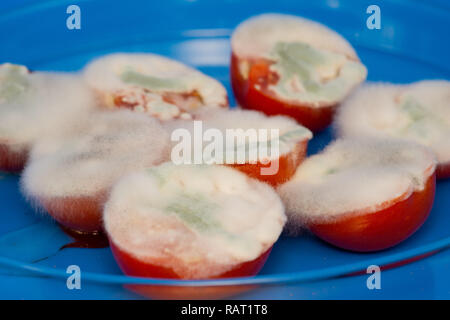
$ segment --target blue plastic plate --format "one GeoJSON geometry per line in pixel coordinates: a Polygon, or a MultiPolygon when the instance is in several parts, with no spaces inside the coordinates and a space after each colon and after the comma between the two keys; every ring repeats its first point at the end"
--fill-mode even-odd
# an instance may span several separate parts
{"type": "MultiPolygon", "coordinates": [[[[418,1],[377,1],[381,9],[382,24],[380,30],[369,30],[366,26],[368,2],[335,0],[321,1],[212,1],[129,1],[114,5],[109,1],[77,1],[82,13],[81,30],[67,30],[66,25],[66,9],[73,1],[22,1],[3,1],[0,5],[0,62],[7,61],[26,64],[33,70],[78,70],[93,57],[112,52],[153,52],[175,58],[195,67],[221,81],[228,88],[232,105],[233,103],[228,74],[228,67],[230,52],[229,37],[234,27],[241,21],[254,14],[266,12],[280,12],[301,15],[324,23],[341,33],[354,45],[361,59],[369,69],[368,79],[374,81],[409,82],[423,79],[450,78],[449,6],[442,1],[431,1],[426,5],[418,1]]],[[[277,242],[269,259],[260,275],[248,278],[207,281],[183,281],[130,278],[122,275],[108,248],[100,249],[60,248],[72,240],[47,218],[35,213],[19,193],[18,176],[0,174],[0,278],[4,282],[0,286],[0,297],[8,298],[17,284],[10,279],[39,278],[41,290],[61,290],[66,284],[68,265],[79,265],[84,283],[92,284],[90,293],[77,297],[112,298],[139,298],[122,286],[126,284],[151,284],[161,286],[222,286],[254,284],[253,292],[241,293],[240,297],[271,297],[270,291],[272,287],[341,276],[364,270],[370,265],[387,265],[450,247],[450,181],[442,181],[438,183],[435,205],[428,220],[420,230],[409,239],[394,248],[377,253],[363,254],[352,253],[334,248],[307,234],[294,238],[283,237],[277,242]]],[[[326,146],[333,137],[329,130],[316,136],[310,146],[310,153],[314,153],[326,146]]]]}

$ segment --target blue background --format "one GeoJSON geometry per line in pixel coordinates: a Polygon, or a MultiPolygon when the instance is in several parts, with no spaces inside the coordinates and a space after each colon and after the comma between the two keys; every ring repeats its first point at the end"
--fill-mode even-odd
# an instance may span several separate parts
{"type": "MultiPolygon", "coordinates": [[[[34,70],[53,70],[76,71],[94,56],[117,51],[142,51],[163,54],[185,62],[220,80],[229,90],[230,102],[234,104],[228,80],[229,37],[234,27],[241,21],[254,14],[273,11],[301,15],[324,23],[344,35],[355,47],[361,59],[369,69],[368,79],[374,81],[409,82],[427,78],[450,78],[450,4],[446,0],[420,1],[350,1],[338,0],[316,1],[241,1],[81,1],[62,1],[3,0],[0,4],[0,62],[6,61],[25,64],[34,70]],[[67,30],[66,25],[66,7],[75,3],[81,7],[81,30],[67,30]],[[376,3],[381,9],[381,30],[366,29],[366,7],[376,3]]],[[[439,182],[436,203],[428,221],[414,236],[395,248],[378,253],[366,254],[350,253],[333,248],[306,234],[298,238],[283,238],[277,243],[269,260],[259,276],[242,280],[224,281],[220,284],[249,283],[262,284],[258,289],[239,296],[237,298],[329,299],[366,298],[370,299],[417,298],[450,299],[450,251],[442,249],[450,246],[450,181],[439,182]],[[344,277],[348,273],[363,270],[370,264],[383,265],[415,256],[442,248],[439,253],[414,263],[382,272],[381,290],[368,290],[366,286],[367,275],[344,277]]],[[[36,214],[22,198],[18,190],[18,176],[0,174],[0,298],[120,299],[140,297],[123,288],[121,284],[135,281],[121,275],[108,249],[58,249],[71,240],[46,218],[36,214]],[[65,268],[72,264],[80,265],[82,272],[82,290],[67,290],[65,268]]],[[[326,145],[333,136],[330,129],[314,137],[309,153],[315,153],[326,145]]]]}

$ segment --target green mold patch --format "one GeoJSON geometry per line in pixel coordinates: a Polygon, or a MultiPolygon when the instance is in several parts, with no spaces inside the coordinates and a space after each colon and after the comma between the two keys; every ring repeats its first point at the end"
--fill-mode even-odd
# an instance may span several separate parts
{"type": "Polygon", "coordinates": [[[120,76],[121,80],[126,83],[139,86],[152,91],[165,90],[181,90],[186,89],[184,85],[179,79],[165,78],[161,78],[142,74],[131,69],[126,69],[120,76]]]}

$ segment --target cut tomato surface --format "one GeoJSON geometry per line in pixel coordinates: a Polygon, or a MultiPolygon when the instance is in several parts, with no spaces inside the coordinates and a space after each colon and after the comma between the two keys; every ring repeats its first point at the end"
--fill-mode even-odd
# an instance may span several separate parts
{"type": "Polygon", "coordinates": [[[352,96],[343,103],[337,114],[334,126],[338,135],[344,137],[371,136],[386,139],[399,139],[416,142],[430,148],[435,154],[438,160],[437,179],[450,178],[450,106],[449,101],[450,81],[442,80],[423,80],[408,84],[378,83],[367,83],[356,90],[352,96]]]}
{"type": "MultiPolygon", "coordinates": [[[[251,276],[259,272],[268,257],[273,245],[280,235],[286,219],[281,201],[272,188],[266,184],[248,177],[244,174],[228,167],[219,165],[175,165],[169,162],[148,170],[134,173],[120,180],[113,189],[105,207],[103,218],[106,230],[115,259],[126,275],[154,278],[190,280],[228,278],[251,276]]],[[[190,291],[194,288],[162,287],[160,292],[157,286],[132,286],[145,295],[184,297],[189,299],[202,297],[205,293],[225,296],[244,289],[244,287],[202,288],[195,292],[190,291]]]]}
{"type": "Polygon", "coordinates": [[[98,58],[86,66],[83,73],[86,81],[95,91],[98,95],[100,104],[107,107],[119,107],[145,113],[162,121],[177,119],[190,119],[192,112],[202,108],[228,107],[228,99],[226,90],[220,82],[204,74],[177,61],[162,56],[151,54],[129,54],[112,54],[98,58]]]}
{"type": "MultiPolygon", "coordinates": [[[[188,155],[191,159],[191,163],[196,163],[200,157],[205,164],[224,164],[239,170],[251,177],[275,186],[285,182],[294,174],[298,166],[305,157],[308,143],[313,134],[306,128],[300,125],[294,120],[285,116],[268,116],[260,111],[236,109],[206,110],[194,114],[194,121],[179,120],[164,124],[166,129],[171,135],[177,130],[187,130],[194,139],[202,138],[201,147],[196,149],[188,155]]],[[[173,148],[178,149],[179,144],[173,148]]]]}
{"type": "Polygon", "coordinates": [[[286,115],[295,119],[301,124],[315,132],[322,130],[331,123],[337,106],[357,86],[366,79],[367,71],[349,42],[339,34],[320,23],[296,16],[283,14],[262,14],[245,20],[237,27],[232,36],[231,43],[232,53],[230,71],[232,87],[238,102],[243,108],[259,110],[269,115],[286,115]]]}
{"type": "Polygon", "coordinates": [[[310,104],[298,102],[287,101],[279,97],[267,87],[268,85],[276,83],[278,79],[277,75],[269,70],[270,62],[264,59],[254,60],[248,60],[242,63],[239,58],[233,53],[230,66],[232,89],[238,102],[243,108],[261,111],[268,115],[284,115],[292,117],[299,123],[314,132],[318,132],[329,126],[332,121],[337,105],[337,103],[315,107],[310,104]],[[249,70],[249,76],[245,80],[238,66],[243,63],[247,63],[249,70]]]}
{"type": "Polygon", "coordinates": [[[31,150],[30,157],[21,179],[23,193],[33,202],[49,213],[59,223],[68,228],[84,232],[93,232],[102,230],[101,218],[106,194],[117,180],[127,173],[159,164],[167,159],[170,145],[169,137],[156,119],[145,117],[127,110],[120,110],[113,112],[96,112],[87,117],[84,122],[72,127],[68,127],[66,134],[56,135],[42,140],[36,143],[31,150]]]}
{"type": "Polygon", "coordinates": [[[406,239],[419,229],[428,217],[434,201],[436,185],[436,159],[433,153],[427,148],[411,142],[363,138],[359,139],[339,139],[328,146],[324,151],[305,160],[290,181],[278,187],[278,191],[286,207],[288,218],[288,230],[294,232],[303,226],[323,240],[335,246],[348,250],[363,252],[382,250],[393,246],[406,239]]]}
{"type": "Polygon", "coordinates": [[[421,227],[428,217],[433,205],[435,195],[436,183],[436,175],[432,174],[428,179],[423,190],[414,192],[405,198],[404,196],[388,201],[380,206],[384,208],[374,212],[370,212],[344,213],[335,219],[337,220],[329,223],[313,223],[309,227],[312,232],[321,239],[338,247],[349,250],[361,252],[376,251],[388,248],[396,245],[410,236],[421,227]]]}
{"type": "Polygon", "coordinates": [[[95,109],[95,101],[91,91],[78,75],[74,74],[50,72],[31,72],[24,66],[5,63],[0,65],[0,170],[11,171],[22,171],[28,156],[28,152],[36,142],[48,136],[60,135],[68,126],[95,109]]]}
{"type": "MultiPolygon", "coordinates": [[[[202,108],[204,105],[202,98],[196,90],[189,92],[169,92],[159,93],[161,100],[161,106],[154,109],[160,109],[161,111],[155,112],[147,109],[148,113],[162,121],[177,119],[190,119],[193,117],[189,114],[196,110],[202,108]],[[162,111],[165,107],[166,108],[166,112],[162,111]]],[[[152,104],[155,99],[149,92],[145,92],[140,95],[139,98],[133,96],[134,92],[124,92],[121,91],[110,94],[112,95],[102,98],[108,101],[113,101],[113,107],[122,108],[133,110],[141,110],[144,106],[152,104]]],[[[223,103],[219,104],[218,107],[228,108],[228,98],[225,98],[223,103]]]]}

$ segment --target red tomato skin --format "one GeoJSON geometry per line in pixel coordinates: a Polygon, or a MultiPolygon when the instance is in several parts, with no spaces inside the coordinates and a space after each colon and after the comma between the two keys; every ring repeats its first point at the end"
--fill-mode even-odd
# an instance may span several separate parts
{"type": "Polygon", "coordinates": [[[230,69],[230,75],[232,88],[238,103],[242,108],[260,111],[268,115],[285,115],[293,118],[299,123],[314,132],[318,132],[324,129],[330,125],[333,119],[338,103],[316,107],[307,104],[298,102],[295,103],[276,98],[275,94],[264,88],[267,84],[274,83],[275,79],[271,78],[269,70],[269,62],[263,59],[255,60],[247,60],[249,64],[249,74],[248,79],[244,79],[239,69],[240,59],[233,53],[231,58],[230,69]],[[255,84],[261,85],[261,90],[255,89],[255,84]]]}
{"type": "Polygon", "coordinates": [[[248,163],[244,164],[234,164],[230,166],[246,174],[251,177],[267,183],[274,187],[287,181],[294,175],[298,166],[302,163],[306,156],[308,141],[304,140],[299,142],[292,151],[267,164],[259,162],[255,164],[248,163]],[[273,175],[261,175],[261,168],[268,168],[272,165],[274,161],[278,161],[278,171],[273,175]]]}
{"type": "Polygon", "coordinates": [[[357,215],[349,215],[334,222],[326,223],[317,223],[309,226],[310,230],[321,239],[337,247],[351,251],[362,252],[369,252],[382,250],[394,246],[406,239],[419,229],[426,220],[432,208],[434,200],[436,187],[436,173],[434,173],[428,178],[424,190],[413,192],[408,198],[398,201],[394,199],[392,204],[376,212],[357,215]]]}
{"type": "Polygon", "coordinates": [[[12,150],[8,145],[0,143],[0,171],[8,172],[13,173],[18,173],[22,171],[24,167],[28,157],[28,151],[25,150],[17,152],[12,150]]]}
{"type": "MultiPolygon", "coordinates": [[[[215,286],[194,287],[142,285],[126,285],[129,289],[148,298],[157,299],[217,299],[230,296],[253,289],[255,286],[251,285],[215,286]]],[[[177,274],[171,269],[142,261],[118,247],[110,237],[109,237],[111,250],[116,261],[123,272],[129,276],[156,278],[187,280],[177,274]]],[[[214,279],[240,277],[251,276],[255,275],[261,270],[267,259],[272,248],[270,248],[254,260],[242,263],[230,270],[222,274],[207,279],[214,279]]]]}
{"type": "MultiPolygon", "coordinates": [[[[172,269],[141,261],[141,260],[118,247],[110,237],[110,246],[114,256],[119,266],[124,273],[131,276],[155,278],[176,279],[182,279],[187,280],[187,279],[175,273],[172,269]]],[[[257,274],[261,269],[269,256],[271,249],[271,247],[256,259],[239,264],[230,270],[222,274],[209,278],[201,278],[204,279],[212,279],[251,276],[257,274]]]]}
{"type": "Polygon", "coordinates": [[[450,162],[446,162],[444,163],[439,163],[437,167],[437,179],[446,179],[450,178],[450,162]]]}
{"type": "Polygon", "coordinates": [[[102,219],[103,205],[106,199],[106,194],[102,192],[94,196],[66,197],[38,198],[38,200],[40,205],[60,224],[67,228],[78,232],[87,233],[95,233],[102,232],[103,228],[102,219]]]}

